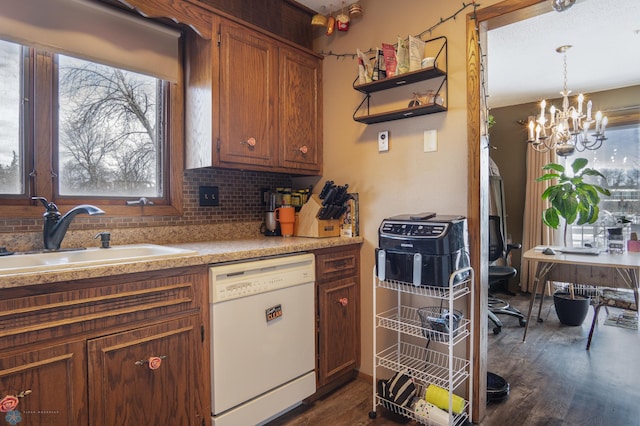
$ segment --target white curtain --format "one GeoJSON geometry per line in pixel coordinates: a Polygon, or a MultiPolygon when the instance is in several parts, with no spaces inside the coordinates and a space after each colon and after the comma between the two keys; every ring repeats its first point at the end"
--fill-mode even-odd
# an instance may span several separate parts
{"type": "MultiPolygon", "coordinates": [[[[527,166],[526,191],[524,211],[522,253],[538,245],[554,245],[556,231],[543,224],[542,219],[542,213],[549,205],[548,200],[542,200],[541,197],[544,191],[551,183],[550,181],[542,182],[536,182],[537,178],[543,175],[542,167],[548,163],[557,161],[557,157],[554,150],[544,153],[536,151],[529,145],[527,149],[527,166]]],[[[530,292],[533,287],[533,281],[535,277],[535,269],[536,265],[523,259],[520,276],[521,280],[521,291],[530,292]]],[[[545,286],[539,286],[540,292],[545,286]]]]}

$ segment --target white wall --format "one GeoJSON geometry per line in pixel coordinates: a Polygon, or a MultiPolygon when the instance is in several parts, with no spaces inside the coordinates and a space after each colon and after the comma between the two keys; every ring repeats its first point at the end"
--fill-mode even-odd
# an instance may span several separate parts
{"type": "MultiPolygon", "coordinates": [[[[323,70],[324,122],[324,175],[318,180],[316,191],[328,178],[339,184],[349,183],[351,192],[360,193],[360,231],[365,240],[361,253],[362,262],[361,299],[362,358],[361,372],[372,374],[372,273],[378,226],[385,217],[406,213],[429,211],[445,214],[466,214],[467,209],[466,54],[466,15],[474,10],[469,6],[458,17],[439,26],[426,39],[444,35],[448,40],[449,71],[448,80],[448,112],[370,125],[358,123],[351,118],[355,109],[363,98],[363,94],[354,90],[352,84],[357,74],[357,61],[350,58],[338,59],[332,56],[325,57],[323,70]],[[438,133],[438,151],[429,153],[423,153],[423,132],[434,128],[438,133]],[[383,130],[390,130],[390,151],[383,153],[377,151],[377,133],[383,130]]],[[[360,0],[364,10],[363,16],[353,21],[348,32],[336,32],[329,38],[319,29],[314,50],[318,52],[355,53],[357,48],[363,51],[396,41],[398,36],[416,35],[453,14],[462,7],[462,3],[440,0],[360,0]]],[[[489,0],[486,5],[498,2],[489,0]]]]}

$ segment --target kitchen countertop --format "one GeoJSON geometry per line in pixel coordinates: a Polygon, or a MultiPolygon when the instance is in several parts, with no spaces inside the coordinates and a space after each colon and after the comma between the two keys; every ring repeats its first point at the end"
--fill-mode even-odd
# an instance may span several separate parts
{"type": "Polygon", "coordinates": [[[24,273],[4,274],[0,271],[0,289],[14,288],[42,284],[124,274],[218,263],[315,250],[325,248],[363,243],[363,237],[348,238],[336,237],[329,238],[277,237],[258,237],[253,239],[230,240],[173,244],[164,244],[168,246],[186,249],[197,252],[197,254],[163,259],[136,261],[108,265],[71,267],[62,269],[24,273]]]}

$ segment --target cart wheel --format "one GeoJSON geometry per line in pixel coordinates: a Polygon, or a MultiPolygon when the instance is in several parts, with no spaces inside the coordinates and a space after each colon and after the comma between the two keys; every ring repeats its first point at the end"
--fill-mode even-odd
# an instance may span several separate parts
{"type": "Polygon", "coordinates": [[[524,319],[520,318],[519,321],[519,325],[522,327],[526,326],[527,322],[526,319],[524,319]]]}
{"type": "Polygon", "coordinates": [[[497,326],[493,328],[493,331],[494,335],[498,335],[501,331],[501,327],[497,326]]]}
{"type": "Polygon", "coordinates": [[[376,411],[370,411],[368,414],[369,418],[371,419],[375,419],[377,415],[376,411]]]}

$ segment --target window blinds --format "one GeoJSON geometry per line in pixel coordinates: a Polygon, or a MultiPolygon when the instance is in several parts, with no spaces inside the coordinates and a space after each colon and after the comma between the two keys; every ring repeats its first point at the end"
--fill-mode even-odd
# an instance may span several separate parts
{"type": "Polygon", "coordinates": [[[179,50],[179,32],[141,17],[135,17],[105,6],[85,0],[3,0],[0,9],[0,38],[25,45],[32,46],[140,73],[175,82],[180,77],[179,50]]]}

